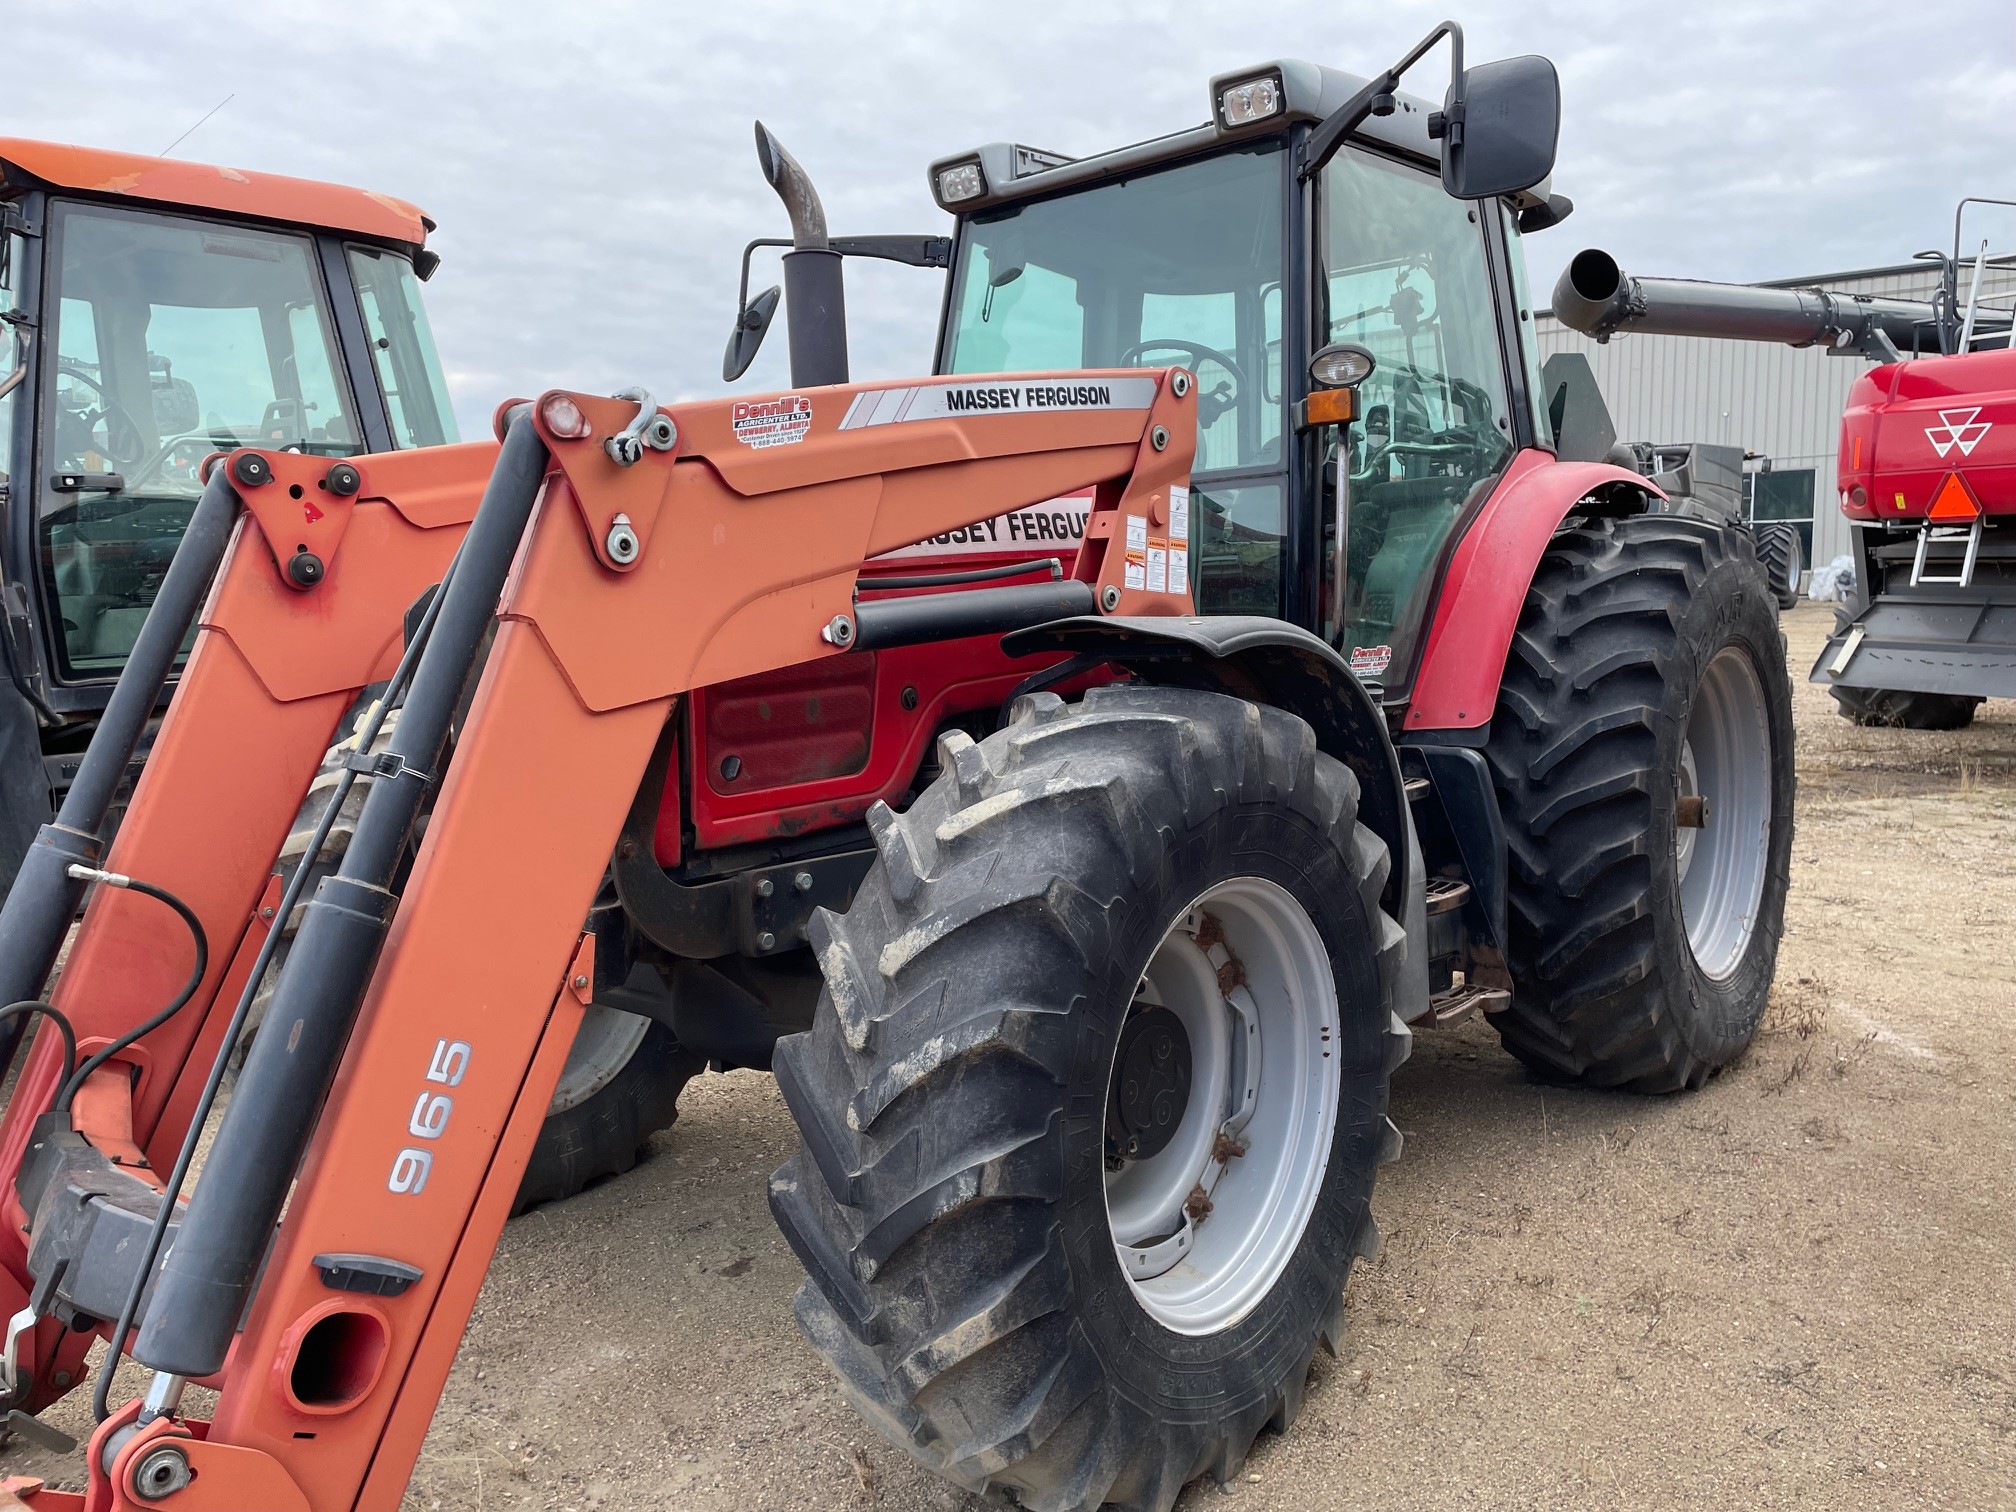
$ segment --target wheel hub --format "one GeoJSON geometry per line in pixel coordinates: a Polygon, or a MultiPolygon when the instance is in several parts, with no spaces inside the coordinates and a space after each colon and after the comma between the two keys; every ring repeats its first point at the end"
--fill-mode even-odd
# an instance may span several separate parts
{"type": "Polygon", "coordinates": [[[1202,1336],[1229,1328],[1260,1302],[1296,1252],[1322,1186],[1340,1103],[1341,1069],[1335,1057],[1339,1007],[1329,954],[1313,920],[1291,894],[1274,882],[1249,877],[1226,881],[1202,894],[1174,923],[1149,961],[1115,1046],[1105,1117],[1107,1215],[1118,1259],[1138,1301],[1157,1322],[1177,1333],[1202,1336]]]}
{"type": "Polygon", "coordinates": [[[1131,1015],[1123,1029],[1116,1055],[1116,1070],[1108,1105],[1107,1137],[1110,1155],[1125,1160],[1149,1159],[1163,1152],[1174,1137],[1189,1101],[1192,1077],[1192,1059],[1189,1037],[1180,1018],[1165,1007],[1149,1006],[1131,1015]]]}
{"type": "Polygon", "coordinates": [[[1689,947],[1704,975],[1719,981],[1733,976],[1748,951],[1765,889],[1772,825],[1773,745],[1762,682],[1747,653],[1731,645],[1718,652],[1704,671],[1683,738],[1676,781],[1676,816],[1696,823],[1676,822],[1674,840],[1676,876],[1689,947]]]}

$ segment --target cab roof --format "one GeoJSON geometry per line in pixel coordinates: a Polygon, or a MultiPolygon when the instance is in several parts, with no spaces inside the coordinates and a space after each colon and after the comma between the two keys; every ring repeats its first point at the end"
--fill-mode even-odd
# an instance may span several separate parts
{"type": "Polygon", "coordinates": [[[420,248],[435,224],[415,206],[397,198],[362,189],[285,176],[144,155],[14,138],[0,138],[0,172],[9,188],[37,184],[84,193],[317,228],[420,248]]]}
{"type": "MultiPolygon", "coordinates": [[[[929,167],[930,183],[942,209],[961,216],[1016,201],[1113,178],[1122,178],[1223,144],[1278,135],[1295,123],[1317,124],[1353,97],[1369,81],[1352,73],[1295,59],[1280,58],[1214,76],[1208,90],[1209,115],[1204,125],[1077,159],[1002,141],[936,160],[929,167]],[[1270,79],[1279,91],[1279,109],[1246,125],[1228,126],[1221,115],[1220,99],[1229,88],[1270,79]],[[970,162],[981,170],[981,192],[952,204],[938,192],[941,172],[970,162]]],[[[1432,168],[1440,162],[1440,145],[1429,134],[1429,118],[1440,107],[1418,96],[1396,91],[1394,113],[1365,120],[1351,139],[1432,168]]],[[[1550,184],[1509,196],[1516,206],[1545,202],[1550,184]]]]}

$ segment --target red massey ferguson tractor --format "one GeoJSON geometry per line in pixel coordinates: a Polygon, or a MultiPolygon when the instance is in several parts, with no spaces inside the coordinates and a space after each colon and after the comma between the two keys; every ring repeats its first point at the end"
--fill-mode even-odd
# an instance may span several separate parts
{"type": "MultiPolygon", "coordinates": [[[[1666,512],[1642,475],[1556,451],[1538,392],[1519,238],[1568,212],[1547,190],[1559,110],[1553,67],[1534,57],[1465,69],[1450,25],[1371,81],[1284,59],[1213,80],[1205,126],[1085,160],[997,144],[932,166],[953,237],[832,239],[803,171],[760,131],[762,164],[792,210],[790,393],[674,405],[555,392],[499,411],[502,442],[342,460],[242,449],[218,461],[59,818],[37,838],[0,918],[0,1017],[39,1026],[0,1133],[6,1392],[30,1413],[80,1383],[98,1337],[153,1371],[143,1398],[118,1405],[100,1364],[86,1494],[23,1488],[32,1508],[395,1509],[508,1213],[626,1167],[704,1065],[772,1067],[803,1136],[770,1200],[808,1274],[798,1318],[871,1422],[938,1472],[1036,1508],[1168,1508],[1191,1476],[1234,1474],[1259,1430],[1295,1419],[1313,1351],[1338,1341],[1348,1269],[1373,1246],[1372,1182],[1400,1142],[1384,1111],[1411,1029],[1482,1010],[1537,1074],[1659,1093],[1697,1085],[1744,1050],[1762,1013],[1780,936],[1794,808],[1786,674],[1769,584],[1734,527],[1666,512]],[[951,268],[934,377],[850,384],[840,317],[842,258],[863,251],[951,268]],[[195,647],[111,855],[97,841],[109,794],[192,622],[195,647]],[[1457,55],[1441,109],[1398,93],[1399,75],[1446,35],[1457,55]],[[189,1169],[234,1049],[263,1014],[192,1188],[189,1169]],[[53,994],[47,978],[86,888],[86,915],[53,994]],[[216,1390],[209,1423],[191,1417],[190,1382],[216,1390]]],[[[738,321],[732,369],[777,304],[765,294],[738,321]]]]}
{"type": "Polygon", "coordinates": [[[1844,409],[1837,467],[1840,509],[1853,525],[1854,585],[1833,633],[1811,670],[1811,680],[1830,687],[1841,714],[1859,724],[1933,730],[1964,728],[1986,697],[2016,697],[2016,365],[2011,310],[1980,297],[1987,246],[1974,261],[1970,295],[1960,298],[1960,231],[1968,205],[2011,203],[1969,199],[1956,212],[1953,252],[1939,257],[1941,286],[1931,302],[1628,276],[1606,252],[1578,253],[1555,289],[1553,308],[1563,323],[1601,341],[1629,331],[1818,346],[1877,364],[1853,384],[1844,409]]]}

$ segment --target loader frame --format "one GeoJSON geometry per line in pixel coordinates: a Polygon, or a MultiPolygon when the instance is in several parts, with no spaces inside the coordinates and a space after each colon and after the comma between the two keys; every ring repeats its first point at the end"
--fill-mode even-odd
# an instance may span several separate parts
{"type": "MultiPolygon", "coordinates": [[[[74,1305],[100,1252],[78,1251],[54,1283],[26,1262],[52,1193],[78,1209],[133,1211],[170,1168],[275,913],[272,856],[339,718],[360,690],[393,670],[406,606],[448,572],[437,623],[413,674],[401,736],[481,671],[447,767],[415,747],[380,765],[349,858],[313,902],[130,1350],[158,1373],[146,1400],[113,1411],[94,1435],[88,1493],[32,1492],[31,1507],[161,1505],[277,1509],[397,1506],[594,980],[594,938],[581,927],[633,797],[678,696],[697,686],[844,652],[892,633],[929,637],[929,597],[902,597],[900,617],[855,600],[858,564],[881,551],[1076,488],[1096,488],[1092,518],[1068,581],[996,607],[997,627],[1055,619],[1060,601],[1124,627],[1191,613],[1189,592],[1129,587],[1129,519],[1166,529],[1170,489],[1186,484],[1194,429],[1187,373],[1132,370],[1055,380],[1106,399],[1040,413],[973,413],[849,430],[844,417],[876,384],[815,391],[801,445],[748,446],[726,401],[660,410],[671,444],[623,463],[604,446],[644,414],[628,401],[555,394],[514,411],[501,454],[480,445],[368,460],[353,498],[331,498],[320,460],[240,451],[215,464],[209,490],[244,512],[202,613],[196,649],[53,999],[89,1053],[153,1011],[188,965],[188,938],[170,912],[116,884],[143,877],[187,900],[214,945],[201,991],[182,1014],[102,1067],[67,1115],[44,1113],[62,1058],[55,1034],[40,1031],[0,1132],[0,1158],[21,1168],[2,1235],[10,1313],[36,1295],[52,1310],[17,1342],[30,1406],[60,1396],[104,1322],[74,1305]],[[287,578],[301,502],[314,489],[328,574],[305,591],[287,578]],[[401,871],[422,794],[434,814],[402,884],[370,875],[365,830],[379,824],[401,871]],[[218,1388],[208,1425],[177,1413],[184,1381],[218,1388]],[[473,487],[494,456],[496,468],[479,509],[473,487]]],[[[945,633],[971,633],[970,593],[939,605],[945,633]]]]}

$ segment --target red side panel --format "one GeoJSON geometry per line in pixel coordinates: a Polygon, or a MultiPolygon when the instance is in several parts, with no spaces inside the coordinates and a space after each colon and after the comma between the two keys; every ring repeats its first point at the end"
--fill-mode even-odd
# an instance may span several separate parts
{"type": "Polygon", "coordinates": [[[1605,484],[1622,483],[1656,494],[1660,492],[1640,474],[1606,464],[1557,461],[1543,451],[1527,450],[1515,459],[1458,544],[1435,605],[1405,725],[1406,730],[1472,729],[1489,723],[1513,633],[1532,577],[1557,527],[1581,499],[1605,484]]]}
{"type": "MultiPolygon", "coordinates": [[[[1925,357],[1880,369],[1857,384],[1844,417],[1844,433],[1863,425],[1871,434],[1866,507],[1855,518],[1915,521],[1929,515],[1936,502],[1960,493],[1977,501],[1988,515],[2016,515],[2016,351],[1988,350],[1961,355],[1925,357]],[[1870,380],[1887,373],[1893,376],[1886,397],[1870,380]]],[[[1854,434],[1844,434],[1844,445],[1853,452],[1854,434]]],[[[1949,508],[1939,518],[1960,518],[1949,508]]]]}

